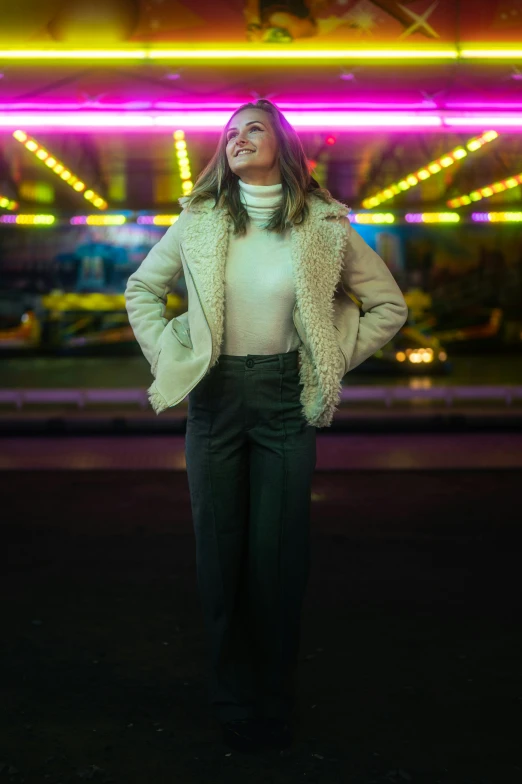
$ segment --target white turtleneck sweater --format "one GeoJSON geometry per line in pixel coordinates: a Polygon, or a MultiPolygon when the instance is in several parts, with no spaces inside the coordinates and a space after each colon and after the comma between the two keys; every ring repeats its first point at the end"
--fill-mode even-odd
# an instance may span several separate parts
{"type": "Polygon", "coordinates": [[[290,246],[290,229],[283,234],[267,231],[263,227],[269,220],[274,209],[282,198],[282,184],[264,186],[247,184],[239,180],[240,194],[250,219],[245,236],[234,236],[232,226],[229,233],[229,245],[225,271],[225,311],[222,353],[237,356],[284,353],[296,350],[301,342],[293,324],[292,313],[295,302],[295,284],[293,279],[290,246]]]}

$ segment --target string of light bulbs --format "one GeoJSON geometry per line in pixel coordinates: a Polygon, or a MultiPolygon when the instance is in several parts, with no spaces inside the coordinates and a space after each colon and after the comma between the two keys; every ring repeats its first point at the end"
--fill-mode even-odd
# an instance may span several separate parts
{"type": "Polygon", "coordinates": [[[22,130],[15,130],[12,135],[19,142],[39,160],[77,192],[82,193],[85,199],[90,202],[96,207],[100,209],[107,209],[108,205],[106,201],[101,196],[91,189],[86,189],[86,185],[67,168],[65,164],[52,155],[32,137],[22,130]]]}
{"type": "MultiPolygon", "coordinates": [[[[467,150],[460,146],[432,161],[417,171],[407,175],[399,181],[389,186],[373,196],[363,200],[362,205],[366,210],[378,206],[383,202],[389,200],[425,180],[433,175],[450,166],[460,159],[467,156],[468,151],[473,152],[478,150],[483,146],[497,138],[499,134],[493,130],[489,130],[465,143],[467,150]]],[[[456,206],[451,204],[448,201],[448,206],[456,206]]]]}
{"type": "Polygon", "coordinates": [[[190,165],[184,131],[180,129],[175,131],[173,135],[174,139],[174,144],[179,168],[179,172],[182,183],[183,196],[189,195],[193,187],[190,165]]]}

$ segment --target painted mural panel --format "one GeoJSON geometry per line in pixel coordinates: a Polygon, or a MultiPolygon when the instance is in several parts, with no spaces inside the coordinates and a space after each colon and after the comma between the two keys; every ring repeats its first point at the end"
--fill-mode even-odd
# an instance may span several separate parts
{"type": "Polygon", "coordinates": [[[0,0],[0,44],[11,47],[18,43],[54,42],[103,46],[129,41],[158,42],[213,42],[277,44],[306,43],[321,45],[354,44],[372,47],[379,42],[421,42],[455,43],[458,39],[471,42],[519,42],[522,29],[522,0],[491,0],[487,2],[443,0],[326,0],[207,0],[53,0],[0,0]]]}

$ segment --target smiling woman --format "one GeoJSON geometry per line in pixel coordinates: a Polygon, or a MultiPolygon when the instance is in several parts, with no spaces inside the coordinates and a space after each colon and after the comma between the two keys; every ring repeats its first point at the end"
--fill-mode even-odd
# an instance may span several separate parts
{"type": "Polygon", "coordinates": [[[307,159],[300,139],[295,130],[277,107],[268,100],[261,99],[254,103],[244,104],[235,111],[222,131],[215,153],[200,175],[190,195],[179,201],[185,209],[214,197],[217,208],[225,207],[233,220],[234,234],[245,235],[249,220],[241,196],[240,183],[262,187],[281,184],[281,197],[270,214],[266,229],[283,234],[290,226],[300,224],[308,215],[308,196],[311,192],[323,202],[332,203],[335,199],[311,175],[307,159]]]}
{"type": "Polygon", "coordinates": [[[273,185],[281,182],[281,176],[278,158],[278,144],[276,136],[266,113],[258,109],[246,109],[236,115],[233,126],[228,128],[226,137],[227,141],[226,149],[227,159],[231,170],[244,182],[254,185],[273,185]]]}

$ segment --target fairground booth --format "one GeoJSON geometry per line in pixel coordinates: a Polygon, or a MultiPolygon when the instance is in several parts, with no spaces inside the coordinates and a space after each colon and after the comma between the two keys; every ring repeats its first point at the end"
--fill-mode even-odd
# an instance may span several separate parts
{"type": "MultiPolygon", "coordinates": [[[[522,140],[522,0],[425,0],[296,0],[274,3],[257,0],[20,0],[0,6],[0,355],[51,358],[66,354],[80,361],[85,354],[135,355],[139,373],[123,382],[145,396],[147,368],[128,323],[123,294],[127,278],[180,213],[179,198],[189,192],[214,151],[220,130],[238,105],[261,96],[274,101],[299,133],[314,177],[349,208],[354,227],[387,263],[407,299],[410,318],[392,342],[353,373],[359,378],[371,371],[399,377],[406,385],[439,375],[450,382],[459,355],[487,357],[493,380],[497,356],[519,356],[522,345],[522,140]]],[[[168,299],[168,318],[188,309],[183,279],[168,299]]]]}

